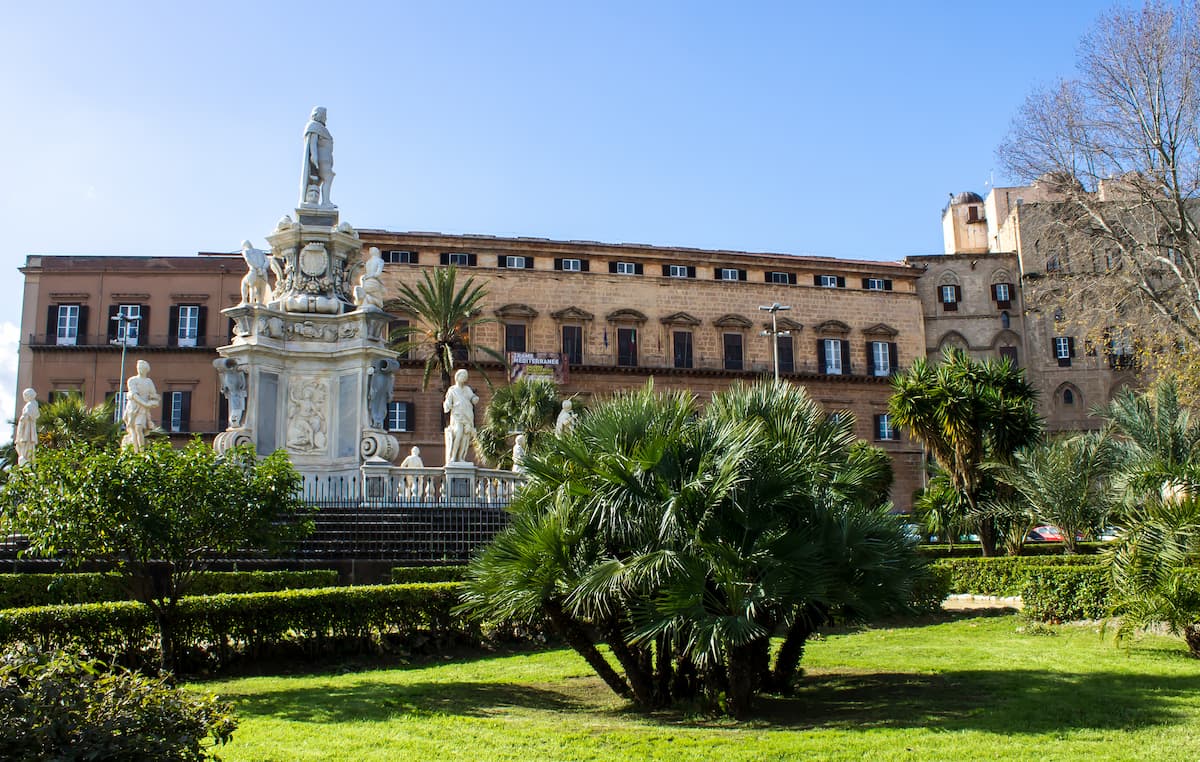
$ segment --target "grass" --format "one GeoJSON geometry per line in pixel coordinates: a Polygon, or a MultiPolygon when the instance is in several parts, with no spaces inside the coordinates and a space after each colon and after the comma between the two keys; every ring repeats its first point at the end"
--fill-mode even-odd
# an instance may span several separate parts
{"type": "Polygon", "coordinates": [[[806,758],[825,760],[1112,759],[1200,759],[1200,665],[1176,639],[1148,638],[1127,649],[1114,647],[1095,627],[1072,625],[1026,632],[1016,616],[984,616],[918,627],[879,628],[828,636],[809,645],[804,686],[794,699],[764,698],[757,720],[747,723],[667,713],[646,717],[633,713],[605,687],[571,651],[559,650],[373,671],[282,677],[254,677],[199,684],[234,701],[241,723],[232,743],[219,751],[224,760],[387,760],[410,759],[562,760],[764,760],[806,758]]]}

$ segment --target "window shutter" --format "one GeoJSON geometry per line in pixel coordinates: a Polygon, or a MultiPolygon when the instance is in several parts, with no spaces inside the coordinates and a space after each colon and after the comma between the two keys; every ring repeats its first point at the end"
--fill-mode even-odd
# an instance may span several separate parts
{"type": "Polygon", "coordinates": [[[882,419],[882,414],[873,414],[873,421],[874,439],[879,440],[881,439],[882,419]]]}
{"type": "Polygon", "coordinates": [[[640,275],[644,274],[643,263],[635,263],[635,274],[640,275]]]}
{"type": "Polygon", "coordinates": [[[897,373],[899,369],[898,356],[898,348],[896,342],[889,342],[888,345],[890,371],[891,375],[897,373]]]}
{"type": "Polygon", "coordinates": [[[814,274],[813,279],[813,286],[821,286],[821,275],[817,274],[814,274]]]}
{"type": "Polygon", "coordinates": [[[1076,356],[1075,343],[1075,337],[1067,337],[1068,345],[1068,352],[1069,356],[1073,358],[1076,356]]]}
{"type": "Polygon", "coordinates": [[[827,361],[825,349],[825,344],[824,340],[818,339],[817,342],[817,351],[819,372],[823,374],[827,372],[827,361]]]}
{"type": "Polygon", "coordinates": [[[442,252],[440,255],[440,264],[443,266],[447,266],[449,263],[449,252],[442,252]]]}
{"type": "Polygon", "coordinates": [[[869,279],[865,277],[861,279],[862,285],[861,287],[864,289],[868,289],[868,283],[869,279]]]}
{"type": "Polygon", "coordinates": [[[46,334],[46,343],[54,343],[57,335],[58,311],[58,305],[49,305],[47,309],[46,334]]]}
{"type": "Polygon", "coordinates": [[[150,311],[148,305],[142,304],[139,307],[138,333],[137,346],[146,346],[150,344],[150,311]]]}
{"type": "Polygon", "coordinates": [[[850,342],[847,340],[840,340],[842,360],[842,373],[845,375],[850,375],[851,371],[850,356],[850,342]]]}
{"type": "Polygon", "coordinates": [[[563,258],[554,258],[554,270],[558,271],[562,271],[563,267],[563,258]]]}
{"type": "Polygon", "coordinates": [[[715,280],[722,280],[722,268],[719,266],[713,267],[714,277],[715,280]]]}
{"type": "Polygon", "coordinates": [[[589,263],[589,259],[581,259],[581,272],[589,272],[590,270],[589,263]]]}
{"type": "Polygon", "coordinates": [[[405,402],[406,416],[406,431],[415,431],[415,403],[411,402],[405,402]]]}
{"type": "Polygon", "coordinates": [[[80,305],[79,310],[77,336],[77,344],[84,345],[88,344],[87,336],[88,324],[88,307],[85,305],[80,305]]]}
{"type": "Polygon", "coordinates": [[[497,255],[497,268],[507,268],[507,255],[497,255]]]}
{"type": "Polygon", "coordinates": [[[201,304],[198,309],[198,316],[197,335],[196,342],[197,346],[206,346],[207,315],[208,307],[201,304]]]}
{"type": "Polygon", "coordinates": [[[873,342],[868,341],[865,345],[865,350],[867,361],[867,374],[870,376],[874,376],[875,372],[875,360],[873,348],[873,342]]]}
{"type": "Polygon", "coordinates": [[[168,346],[174,346],[178,345],[179,314],[180,309],[179,305],[172,305],[169,309],[169,323],[167,340],[168,346]]]}
{"type": "Polygon", "coordinates": [[[788,273],[788,281],[789,285],[797,285],[797,275],[794,273],[788,273]]]}
{"type": "Polygon", "coordinates": [[[748,273],[746,269],[739,269],[738,272],[740,281],[746,281],[748,273]]]}
{"type": "Polygon", "coordinates": [[[841,276],[837,276],[836,281],[837,287],[841,288],[845,288],[846,284],[845,277],[841,276]]]}
{"type": "Polygon", "coordinates": [[[170,414],[173,403],[173,397],[176,392],[166,392],[161,395],[160,410],[161,408],[161,420],[160,427],[165,431],[170,431],[170,414]]]}
{"type": "Polygon", "coordinates": [[[990,286],[991,290],[991,298],[995,301],[999,301],[998,284],[994,284],[990,286]]]}
{"type": "Polygon", "coordinates": [[[669,276],[670,272],[670,265],[664,264],[662,267],[662,276],[669,276]]]}
{"type": "Polygon", "coordinates": [[[191,391],[178,392],[181,396],[181,417],[180,430],[185,432],[190,431],[190,403],[191,391]]]}
{"type": "Polygon", "coordinates": [[[616,274],[618,271],[618,263],[615,261],[609,261],[609,272],[612,274],[616,274]]]}
{"type": "Polygon", "coordinates": [[[954,288],[955,298],[956,302],[962,302],[962,293],[960,285],[955,285],[954,288]]]}
{"type": "Polygon", "coordinates": [[[884,291],[893,291],[893,281],[890,279],[884,279],[884,291]]]}
{"type": "Polygon", "coordinates": [[[118,316],[119,309],[118,305],[110,305],[108,309],[108,315],[109,319],[107,323],[107,341],[111,343],[117,339],[117,326],[118,322],[114,318],[118,316]]]}
{"type": "Polygon", "coordinates": [[[696,266],[687,266],[687,276],[690,278],[696,278],[696,266]]]}
{"type": "Polygon", "coordinates": [[[772,272],[767,270],[764,274],[764,282],[768,283],[772,283],[772,272]]]}
{"type": "Polygon", "coordinates": [[[474,267],[477,266],[477,255],[474,253],[467,253],[468,262],[468,266],[474,267]]]}

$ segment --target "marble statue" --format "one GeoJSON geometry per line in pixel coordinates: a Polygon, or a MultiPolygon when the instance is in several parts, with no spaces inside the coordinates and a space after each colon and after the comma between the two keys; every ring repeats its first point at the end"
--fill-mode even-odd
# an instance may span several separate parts
{"type": "Polygon", "coordinates": [[[424,468],[425,466],[421,457],[420,456],[420,448],[414,445],[411,449],[410,454],[401,463],[399,467],[402,468],[424,468]]]}
{"type": "Polygon", "coordinates": [[[562,401],[561,410],[556,420],[555,427],[555,431],[556,435],[562,435],[570,430],[574,423],[575,415],[572,411],[573,403],[570,399],[562,401]]]}
{"type": "Polygon", "coordinates": [[[304,132],[304,154],[300,206],[328,208],[334,207],[330,200],[330,187],[335,174],[333,170],[333,139],[326,125],[326,108],[315,106],[304,132]]]}
{"type": "Polygon", "coordinates": [[[368,372],[368,388],[367,403],[369,427],[382,430],[386,427],[388,408],[394,387],[395,371],[399,369],[400,363],[393,359],[380,359],[372,362],[368,372]]]}
{"type": "Polygon", "coordinates": [[[384,263],[380,250],[376,247],[371,247],[360,278],[359,285],[355,287],[353,292],[355,304],[361,308],[382,310],[386,293],[386,289],[381,278],[384,267],[384,263]]]}
{"type": "Polygon", "coordinates": [[[527,440],[526,435],[522,433],[516,436],[512,452],[512,471],[518,473],[524,473],[524,468],[523,464],[526,452],[526,444],[527,440]]]}
{"type": "Polygon", "coordinates": [[[150,365],[146,360],[139,360],[136,365],[137,374],[127,380],[122,417],[126,430],[121,442],[121,447],[128,447],[138,452],[144,447],[146,434],[155,427],[151,411],[160,405],[161,400],[154,383],[149,377],[150,365]]]}
{"type": "Polygon", "coordinates": [[[242,255],[247,265],[247,272],[241,282],[241,305],[259,305],[266,304],[271,298],[271,290],[267,274],[268,270],[268,252],[254,248],[249,241],[242,241],[242,255]]]}
{"type": "Polygon", "coordinates": [[[22,396],[25,402],[18,420],[14,437],[14,444],[18,458],[17,465],[23,465],[34,461],[38,437],[37,422],[40,412],[36,391],[30,387],[23,391],[22,396]]]}
{"type": "Polygon", "coordinates": [[[446,455],[446,463],[466,462],[475,432],[474,421],[474,405],[480,400],[467,383],[468,375],[466,369],[460,369],[454,374],[455,384],[447,390],[443,406],[444,412],[450,413],[450,421],[444,432],[446,455]]]}
{"type": "Polygon", "coordinates": [[[240,368],[236,360],[229,358],[221,358],[213,361],[214,366],[220,375],[220,391],[227,400],[228,404],[228,428],[236,428],[243,425],[247,396],[247,376],[245,371],[240,368]]]}

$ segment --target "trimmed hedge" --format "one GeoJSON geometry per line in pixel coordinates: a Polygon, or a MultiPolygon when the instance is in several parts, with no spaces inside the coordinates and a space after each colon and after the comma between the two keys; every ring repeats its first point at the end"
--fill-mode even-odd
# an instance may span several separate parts
{"type": "MultiPolygon", "coordinates": [[[[297,644],[310,653],[328,650],[366,650],[374,647],[378,637],[395,635],[405,639],[425,632],[434,636],[478,635],[473,626],[450,613],[458,601],[459,583],[432,583],[422,584],[325,588],[184,598],[178,608],[177,635],[180,653],[223,663],[238,655],[267,656],[284,644],[297,644]]],[[[62,649],[129,664],[145,663],[157,648],[157,630],[151,610],[138,602],[121,601],[91,604],[47,606],[0,611],[0,649],[27,642],[45,649],[62,649]]]]}
{"type": "Polygon", "coordinates": [[[1054,622],[1104,618],[1108,615],[1111,580],[1109,569],[1099,564],[1070,566],[1049,566],[1031,571],[1021,593],[1024,604],[1024,614],[1028,617],[1039,621],[1054,622]]]}
{"type": "Polygon", "coordinates": [[[1021,593],[1032,572],[1049,567],[1068,567],[1097,565],[1096,556],[1031,556],[1027,557],[958,558],[937,560],[931,566],[946,575],[948,593],[1005,596],[1015,596],[1021,593]]]}
{"type": "Polygon", "coordinates": [[[391,584],[402,584],[440,582],[457,582],[465,580],[468,567],[464,565],[440,566],[392,567],[390,574],[391,584]]]}
{"type": "MultiPolygon", "coordinates": [[[[922,544],[917,546],[918,552],[926,557],[931,559],[954,558],[982,558],[979,544],[957,544],[953,546],[945,544],[922,544]]],[[[1063,555],[1063,543],[1025,543],[1020,557],[1038,557],[1045,556],[1068,557],[1063,555]]],[[[1099,552],[1108,543],[1098,542],[1079,542],[1076,546],[1078,555],[1093,555],[1099,552]]]]}
{"type": "MultiPolygon", "coordinates": [[[[108,573],[30,574],[0,574],[0,609],[70,604],[92,603],[128,600],[128,594],[120,584],[121,578],[117,575],[108,573]]],[[[332,570],[294,571],[208,572],[199,574],[190,591],[192,595],[207,595],[264,592],[286,590],[331,587],[337,584],[337,572],[332,570]]]]}

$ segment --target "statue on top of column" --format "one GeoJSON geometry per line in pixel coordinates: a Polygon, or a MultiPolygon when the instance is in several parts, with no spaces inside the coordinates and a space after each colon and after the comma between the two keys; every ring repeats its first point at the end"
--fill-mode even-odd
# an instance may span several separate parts
{"type": "Polygon", "coordinates": [[[333,139],[326,125],[326,108],[318,106],[314,108],[304,133],[304,154],[300,206],[327,208],[335,208],[330,199],[330,187],[335,174],[333,170],[333,139]]]}

